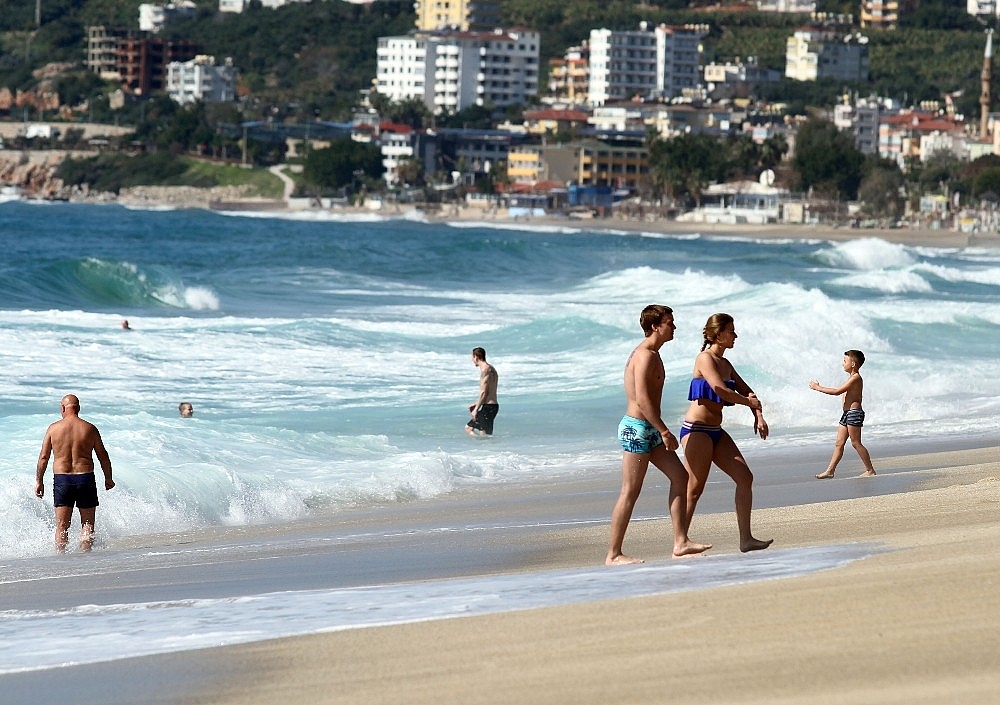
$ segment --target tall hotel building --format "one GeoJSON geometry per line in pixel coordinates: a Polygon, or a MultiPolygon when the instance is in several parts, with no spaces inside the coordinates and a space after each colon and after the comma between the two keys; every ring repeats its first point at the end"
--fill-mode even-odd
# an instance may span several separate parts
{"type": "Polygon", "coordinates": [[[419,98],[434,114],[453,113],[473,105],[500,107],[527,103],[538,91],[540,37],[536,31],[496,29],[488,32],[442,31],[422,31],[412,35],[378,38],[376,90],[396,102],[419,98]]]}
{"type": "Polygon", "coordinates": [[[680,27],[660,25],[648,31],[645,23],[640,23],[640,30],[618,31],[603,29],[592,30],[590,36],[590,69],[588,101],[591,105],[599,106],[609,102],[634,99],[653,100],[680,96],[685,89],[698,87],[700,79],[701,40],[707,33],[707,25],[696,25],[680,27]]]}

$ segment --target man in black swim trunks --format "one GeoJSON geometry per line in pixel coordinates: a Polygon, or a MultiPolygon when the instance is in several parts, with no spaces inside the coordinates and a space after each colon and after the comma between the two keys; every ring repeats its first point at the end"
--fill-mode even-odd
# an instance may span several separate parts
{"type": "Polygon", "coordinates": [[[36,497],[44,497],[43,479],[50,457],[54,452],[53,471],[53,493],[56,519],[55,542],[56,550],[61,553],[66,549],[74,505],[78,507],[81,521],[80,550],[86,552],[92,548],[96,510],[98,503],[93,455],[96,454],[104,474],[106,491],[115,487],[110,459],[97,427],[79,417],[80,403],[76,395],[68,394],[61,399],[62,419],[50,425],[45,435],[36,469],[36,497]]]}
{"type": "Polygon", "coordinates": [[[486,361],[486,351],[481,347],[477,347],[472,350],[472,361],[480,370],[480,393],[475,403],[469,407],[471,418],[466,427],[466,431],[471,435],[492,435],[493,431],[494,421],[499,409],[497,398],[498,374],[495,368],[486,361]]]}

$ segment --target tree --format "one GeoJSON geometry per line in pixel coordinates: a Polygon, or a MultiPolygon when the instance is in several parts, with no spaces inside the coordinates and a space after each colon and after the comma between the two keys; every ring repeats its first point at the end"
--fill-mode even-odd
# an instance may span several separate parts
{"type": "Polygon", "coordinates": [[[905,182],[900,170],[894,164],[882,161],[872,168],[862,181],[858,190],[858,198],[861,202],[864,212],[875,218],[885,218],[896,219],[901,213],[902,199],[899,191],[905,182]]]}
{"type": "Polygon", "coordinates": [[[864,157],[854,144],[852,136],[848,133],[841,132],[831,123],[825,120],[811,119],[801,126],[797,135],[793,164],[798,176],[800,188],[805,191],[811,190],[829,197],[852,200],[857,197],[858,186],[861,180],[864,157]]]}
{"type": "Polygon", "coordinates": [[[702,191],[711,183],[724,180],[729,164],[719,139],[703,134],[683,134],[666,140],[654,137],[649,145],[649,160],[654,186],[675,200],[687,195],[700,207],[702,191]]]}
{"type": "Polygon", "coordinates": [[[367,178],[371,180],[380,178],[383,172],[380,150],[375,146],[358,143],[350,139],[341,139],[332,142],[329,148],[311,151],[307,157],[303,169],[303,176],[306,182],[322,191],[337,189],[347,186],[356,186],[367,178]]]}

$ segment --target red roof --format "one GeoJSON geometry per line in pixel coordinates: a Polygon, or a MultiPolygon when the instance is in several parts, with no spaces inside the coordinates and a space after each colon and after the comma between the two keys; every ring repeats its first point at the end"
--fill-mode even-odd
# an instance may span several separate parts
{"type": "Polygon", "coordinates": [[[567,110],[545,109],[525,113],[523,118],[527,121],[538,121],[547,120],[577,122],[586,122],[590,115],[586,112],[575,110],[567,110]]]}

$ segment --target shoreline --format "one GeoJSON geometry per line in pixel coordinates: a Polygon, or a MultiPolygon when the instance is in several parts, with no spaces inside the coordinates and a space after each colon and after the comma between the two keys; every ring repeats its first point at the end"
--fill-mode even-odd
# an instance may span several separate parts
{"type": "MultiPolygon", "coordinates": [[[[283,699],[320,705],[347,703],[435,703],[446,693],[457,702],[485,703],[661,703],[665,691],[689,703],[939,703],[944,692],[969,696],[947,702],[991,704],[1000,678],[991,665],[998,639],[991,625],[999,605],[1000,556],[993,550],[1000,538],[1000,445],[986,437],[972,447],[927,444],[914,454],[880,455],[880,478],[854,479],[858,467],[846,461],[835,481],[802,478],[811,501],[754,509],[754,533],[776,541],[775,549],[846,546],[860,542],[882,547],[869,557],[837,568],[791,577],[753,582],[682,592],[321,633],[0,676],[9,694],[46,692],[37,705],[64,701],[85,676],[93,686],[78,702],[249,705],[283,699]],[[876,483],[891,482],[895,474],[905,480],[907,490],[882,495],[876,483]],[[842,488],[861,494],[851,499],[822,500],[842,488]],[[843,690],[859,667],[865,678],[843,690]]],[[[557,569],[602,568],[611,504],[618,488],[618,471],[609,469],[596,478],[464,490],[449,497],[371,510],[278,533],[267,552],[244,557],[226,552],[233,546],[261,540],[269,527],[199,536],[151,536],[144,550],[172,547],[196,555],[222,551],[223,573],[189,565],[192,584],[229,583],[249,570],[268,580],[250,579],[250,593],[304,589],[280,562],[292,551],[299,551],[323,584],[339,578],[362,585],[392,584],[391,573],[372,577],[368,565],[391,563],[395,555],[416,561],[413,585],[463,576],[509,576],[557,569]],[[325,538],[325,547],[299,547],[301,532],[325,538]],[[541,519],[577,515],[599,519],[547,523],[541,519]],[[327,566],[320,556],[342,551],[345,561],[327,566]],[[349,532],[359,543],[338,546],[338,531],[349,532]],[[439,542],[440,553],[421,553],[429,542],[439,542]],[[484,528],[460,534],[449,528],[472,525],[484,528]]],[[[684,563],[667,559],[668,520],[661,515],[666,483],[651,475],[640,499],[647,511],[631,523],[625,550],[656,565],[684,571],[684,563]]],[[[716,544],[711,554],[731,561],[768,561],[769,551],[739,555],[733,511],[697,513],[691,536],[716,544]]],[[[115,571],[87,589],[76,560],[65,566],[74,604],[114,603],[134,591],[148,569],[134,565],[124,586],[115,571]]],[[[149,579],[176,599],[184,594],[185,578],[176,570],[153,569],[149,579]]],[[[38,609],[67,588],[56,578],[22,596],[38,609]]],[[[731,508],[731,485],[719,474],[712,489],[731,508]]],[[[771,468],[758,461],[759,496],[771,492],[763,480],[771,468]]],[[[25,585],[7,585],[8,596],[25,592],[25,585]]]]}
{"type": "Polygon", "coordinates": [[[827,224],[792,224],[702,223],[663,219],[642,219],[618,215],[581,219],[555,215],[510,217],[471,207],[434,212],[413,208],[338,206],[323,208],[305,205],[310,199],[286,199],[247,198],[240,187],[214,187],[210,189],[187,187],[149,187],[132,187],[119,197],[100,194],[71,199],[70,203],[91,204],[116,204],[124,207],[154,210],[163,209],[198,209],[213,212],[242,213],[279,218],[302,214],[356,217],[375,217],[389,220],[418,218],[430,223],[483,223],[486,227],[520,228],[570,228],[583,231],[675,235],[700,235],[719,238],[738,237],[771,240],[826,240],[839,242],[868,238],[877,238],[901,245],[946,248],[980,247],[1000,248],[1000,234],[965,232],[954,229],[915,227],[885,228],[853,228],[827,224]]]}

